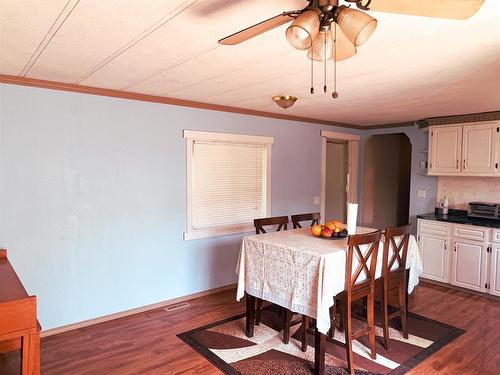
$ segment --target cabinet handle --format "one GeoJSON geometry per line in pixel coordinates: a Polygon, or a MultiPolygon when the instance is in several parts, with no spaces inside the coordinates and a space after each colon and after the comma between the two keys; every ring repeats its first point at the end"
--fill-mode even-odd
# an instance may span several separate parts
{"type": "Polygon", "coordinates": [[[459,167],[459,161],[457,158],[456,163],[456,169],[460,168],[459,167]]]}
{"type": "Polygon", "coordinates": [[[457,245],[455,242],[454,247],[454,251],[457,252],[457,245]]]}
{"type": "Polygon", "coordinates": [[[447,247],[446,242],[443,242],[444,250],[447,251],[447,247]]]}
{"type": "Polygon", "coordinates": [[[466,161],[464,158],[463,163],[463,168],[465,171],[466,167],[466,161]]]}

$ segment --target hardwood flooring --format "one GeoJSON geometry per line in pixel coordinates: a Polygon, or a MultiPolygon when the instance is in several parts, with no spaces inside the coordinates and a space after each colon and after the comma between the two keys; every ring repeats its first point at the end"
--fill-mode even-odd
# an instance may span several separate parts
{"type": "MultiPolygon", "coordinates": [[[[177,338],[175,334],[244,312],[244,302],[238,304],[234,299],[235,291],[231,290],[189,301],[190,306],[169,312],[159,309],[49,337],[42,339],[41,350],[42,375],[112,375],[221,374],[210,363],[177,338]]],[[[410,298],[410,311],[467,330],[464,334],[413,369],[409,374],[500,374],[500,302],[444,287],[422,283],[410,298]]],[[[17,375],[18,355],[0,355],[0,375],[17,375]]]]}

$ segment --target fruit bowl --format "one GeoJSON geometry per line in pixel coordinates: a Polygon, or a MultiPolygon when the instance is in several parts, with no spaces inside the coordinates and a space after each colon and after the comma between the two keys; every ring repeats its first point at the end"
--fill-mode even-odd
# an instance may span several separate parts
{"type": "Polygon", "coordinates": [[[339,221],[330,221],[322,225],[313,225],[310,229],[310,233],[314,236],[319,238],[331,240],[347,238],[348,234],[344,224],[339,221]]]}

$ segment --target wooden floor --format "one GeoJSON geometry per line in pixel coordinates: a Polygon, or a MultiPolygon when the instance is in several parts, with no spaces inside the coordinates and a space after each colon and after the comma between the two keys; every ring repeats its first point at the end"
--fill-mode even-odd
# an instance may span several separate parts
{"type": "MultiPolygon", "coordinates": [[[[226,291],[217,294],[192,300],[189,307],[169,312],[159,309],[42,339],[42,375],[70,375],[187,374],[221,374],[211,364],[178,339],[175,334],[244,312],[244,303],[235,303],[235,291],[226,291]]],[[[466,333],[412,370],[409,374],[500,374],[500,302],[439,286],[422,283],[410,298],[410,311],[464,329],[466,333]]],[[[16,374],[16,357],[1,355],[0,360],[0,375],[16,374]]]]}

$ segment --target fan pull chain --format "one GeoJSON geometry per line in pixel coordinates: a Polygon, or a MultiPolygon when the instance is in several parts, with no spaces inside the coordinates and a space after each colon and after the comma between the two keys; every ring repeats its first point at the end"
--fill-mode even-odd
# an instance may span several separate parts
{"type": "Polygon", "coordinates": [[[324,73],[324,92],[326,95],[327,91],[327,83],[326,85],[327,77],[327,60],[326,51],[327,41],[326,32],[328,31],[325,31],[324,34],[324,47],[323,51],[324,73]]]}
{"type": "Polygon", "coordinates": [[[337,89],[337,25],[335,22],[334,27],[334,35],[333,40],[334,38],[333,55],[333,76],[334,86],[332,96],[335,100],[338,96],[337,89]]]}
{"type": "MultiPolygon", "coordinates": [[[[310,93],[313,94],[314,94],[314,74],[313,63],[313,59],[311,58],[311,84],[310,93]]],[[[313,51],[312,48],[312,44],[311,46],[311,57],[312,55],[313,51]]]]}

